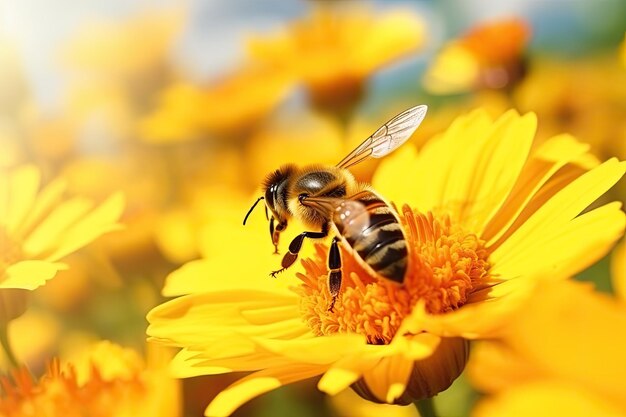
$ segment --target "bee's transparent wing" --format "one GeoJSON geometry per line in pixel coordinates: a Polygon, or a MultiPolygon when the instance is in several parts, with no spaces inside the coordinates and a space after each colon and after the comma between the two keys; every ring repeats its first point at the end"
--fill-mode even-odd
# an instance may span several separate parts
{"type": "Polygon", "coordinates": [[[352,235],[359,236],[364,230],[370,226],[370,216],[365,205],[361,202],[350,198],[336,198],[320,196],[321,197],[308,197],[302,201],[303,205],[312,207],[324,213],[327,213],[328,217],[336,224],[341,224],[343,229],[343,235],[348,236],[352,235]]]}
{"type": "Polygon", "coordinates": [[[387,122],[344,158],[344,159],[336,165],[341,168],[347,168],[361,162],[370,157],[379,158],[388,154],[404,143],[413,133],[421,123],[425,116],[427,111],[427,105],[418,105],[403,112],[387,122]]]}

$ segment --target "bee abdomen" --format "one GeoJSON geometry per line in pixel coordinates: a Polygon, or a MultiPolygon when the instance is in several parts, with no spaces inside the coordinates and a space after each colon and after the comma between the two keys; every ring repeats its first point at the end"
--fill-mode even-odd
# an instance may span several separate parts
{"type": "Polygon", "coordinates": [[[353,243],[353,247],[364,261],[376,272],[384,277],[400,283],[403,282],[406,269],[408,252],[405,239],[400,225],[392,214],[390,214],[394,221],[380,225],[374,225],[369,228],[353,243]]]}
{"type": "Polygon", "coordinates": [[[369,217],[369,225],[358,233],[352,233],[341,225],[337,225],[339,230],[343,235],[349,245],[356,251],[363,261],[369,265],[375,272],[386,278],[399,283],[403,282],[407,266],[407,260],[408,254],[406,242],[401,225],[389,206],[380,200],[372,198],[359,200],[364,203],[369,217]]]}

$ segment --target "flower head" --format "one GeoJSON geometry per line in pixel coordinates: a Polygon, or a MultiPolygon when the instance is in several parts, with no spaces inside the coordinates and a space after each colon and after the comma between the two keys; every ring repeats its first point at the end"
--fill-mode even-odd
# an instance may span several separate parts
{"type": "Polygon", "coordinates": [[[75,362],[63,364],[57,359],[51,361],[46,372],[37,382],[25,367],[14,371],[12,378],[1,377],[0,416],[28,417],[33,416],[60,417],[141,416],[156,416],[171,417],[179,414],[179,390],[177,382],[168,377],[166,368],[156,363],[145,365],[137,352],[106,342],[100,342],[75,362]]]}
{"type": "Polygon", "coordinates": [[[119,194],[115,194],[96,207],[92,201],[79,197],[63,198],[65,183],[61,180],[55,180],[40,190],[41,174],[35,166],[21,166],[11,170],[4,170],[0,177],[0,289],[18,289],[33,290],[55,276],[58,271],[64,268],[64,264],[57,262],[63,257],[75,251],[103,234],[118,228],[117,220],[120,216],[123,208],[123,197],[119,194]]]}
{"type": "Polygon", "coordinates": [[[209,135],[231,138],[247,132],[266,116],[285,96],[292,84],[292,77],[284,71],[262,65],[250,64],[217,80],[205,87],[192,85],[185,83],[177,83],[169,86],[160,93],[159,106],[139,123],[139,134],[147,142],[158,143],[194,139],[209,135]]]}
{"type": "Polygon", "coordinates": [[[505,19],[483,24],[474,28],[458,39],[447,44],[439,53],[425,75],[424,84],[427,89],[436,94],[449,94],[464,92],[482,88],[493,89],[499,89],[509,87],[521,78],[525,71],[523,57],[530,33],[530,29],[526,23],[518,19],[505,19]]]}
{"type": "Polygon", "coordinates": [[[416,51],[424,41],[424,26],[421,20],[411,12],[398,10],[375,14],[351,6],[343,9],[339,7],[317,7],[309,17],[295,21],[283,31],[271,37],[255,37],[249,41],[249,51],[252,58],[279,68],[285,68],[306,85],[313,103],[324,108],[338,108],[349,105],[360,98],[364,90],[366,79],[383,67],[416,51]]]}
{"type": "Polygon", "coordinates": [[[419,153],[409,144],[384,160],[373,177],[373,189],[397,204],[409,251],[409,269],[401,287],[374,274],[352,250],[342,247],[342,269],[344,280],[333,311],[329,311],[325,246],[319,245],[312,256],[303,255],[302,268],[293,277],[283,273],[275,282],[262,278],[263,270],[251,277],[237,274],[236,261],[223,258],[224,274],[185,266],[171,276],[177,290],[168,295],[183,295],[156,308],[149,315],[149,336],[163,343],[183,348],[172,364],[178,376],[244,371],[256,371],[220,393],[207,408],[207,415],[227,415],[246,400],[290,382],[320,375],[319,389],[332,395],[352,386],[357,393],[372,401],[403,404],[434,395],[448,387],[464,368],[468,351],[467,339],[496,337],[539,279],[564,279],[599,259],[623,232],[626,219],[617,202],[580,214],[624,174],[626,165],[613,159],[593,168],[585,163],[588,147],[565,135],[557,136],[532,150],[536,121],[533,114],[521,116],[512,110],[494,121],[484,112],[479,110],[456,120],[446,132],[427,143],[419,153]]]}

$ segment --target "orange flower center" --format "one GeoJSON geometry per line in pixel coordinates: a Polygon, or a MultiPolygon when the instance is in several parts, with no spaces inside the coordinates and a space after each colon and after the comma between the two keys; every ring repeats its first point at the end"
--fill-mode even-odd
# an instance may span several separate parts
{"type": "Polygon", "coordinates": [[[316,335],[328,335],[336,333],[356,332],[365,335],[371,344],[388,344],[393,338],[403,319],[409,314],[418,300],[424,300],[427,311],[432,314],[443,313],[457,309],[465,304],[473,290],[483,288],[489,278],[488,252],[478,237],[453,224],[447,216],[436,216],[431,213],[420,213],[405,206],[401,218],[409,251],[409,265],[402,285],[378,276],[352,251],[342,247],[342,266],[343,278],[341,291],[332,312],[328,309],[332,298],[327,290],[328,272],[326,265],[327,246],[317,245],[315,258],[303,260],[305,274],[297,274],[303,284],[294,289],[301,297],[301,311],[304,319],[316,335]]]}

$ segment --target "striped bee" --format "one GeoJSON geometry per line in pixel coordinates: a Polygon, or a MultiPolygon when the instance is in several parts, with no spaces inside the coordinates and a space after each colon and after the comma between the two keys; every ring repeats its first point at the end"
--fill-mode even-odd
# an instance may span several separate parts
{"type": "Polygon", "coordinates": [[[366,184],[357,182],[348,168],[369,158],[381,158],[399,147],[408,139],[421,123],[427,111],[427,106],[419,105],[403,112],[383,125],[335,166],[315,165],[300,167],[290,164],[281,167],[268,175],[263,185],[264,193],[252,206],[246,215],[243,224],[260,200],[265,200],[266,217],[270,211],[269,226],[272,242],[277,254],[280,234],[285,230],[291,217],[299,219],[310,231],[304,231],[292,240],[282,260],[281,268],[271,273],[273,277],[292,265],[296,260],[305,238],[318,239],[333,235],[328,257],[328,287],[332,300],[329,307],[331,312],[340,292],[342,279],[341,258],[338,246],[339,242],[352,250],[378,277],[402,284],[407,270],[408,256],[406,240],[397,214],[387,202],[366,184]]]}

